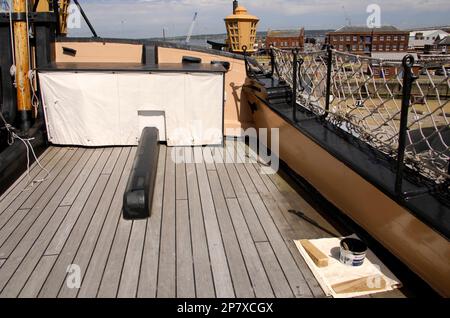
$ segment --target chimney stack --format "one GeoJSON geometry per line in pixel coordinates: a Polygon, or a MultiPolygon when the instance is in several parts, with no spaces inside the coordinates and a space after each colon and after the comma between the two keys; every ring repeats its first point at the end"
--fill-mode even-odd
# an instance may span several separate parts
{"type": "Polygon", "coordinates": [[[233,14],[235,14],[236,13],[236,9],[238,6],[239,5],[237,0],[234,0],[233,3],[233,14]]]}

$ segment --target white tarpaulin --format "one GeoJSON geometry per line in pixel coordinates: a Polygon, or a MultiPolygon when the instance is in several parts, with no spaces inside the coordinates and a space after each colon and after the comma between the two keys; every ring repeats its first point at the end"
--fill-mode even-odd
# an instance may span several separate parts
{"type": "Polygon", "coordinates": [[[223,134],[223,74],[217,73],[116,73],[84,72],[79,73],[69,72],[39,72],[39,78],[47,125],[49,141],[55,144],[66,145],[100,146],[137,145],[143,126],[154,126],[159,128],[161,140],[166,140],[169,146],[207,145],[222,144],[223,134]]]}

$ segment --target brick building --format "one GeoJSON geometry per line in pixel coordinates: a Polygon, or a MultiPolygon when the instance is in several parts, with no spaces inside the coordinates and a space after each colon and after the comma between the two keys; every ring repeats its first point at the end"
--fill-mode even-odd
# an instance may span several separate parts
{"type": "Polygon", "coordinates": [[[275,47],[282,49],[289,49],[298,48],[302,50],[304,47],[305,36],[304,33],[304,27],[299,30],[268,30],[266,38],[266,48],[269,48],[271,44],[275,47]]]}
{"type": "Polygon", "coordinates": [[[372,52],[406,52],[408,48],[409,35],[409,31],[402,31],[392,26],[385,26],[377,28],[345,26],[327,34],[327,42],[331,44],[336,50],[344,52],[350,52],[354,54],[366,54],[368,55],[372,52]]]}

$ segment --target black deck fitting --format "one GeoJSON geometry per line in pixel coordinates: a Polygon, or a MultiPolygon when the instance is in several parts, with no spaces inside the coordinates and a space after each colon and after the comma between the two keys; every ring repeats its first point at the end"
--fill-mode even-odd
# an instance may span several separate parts
{"type": "Polygon", "coordinates": [[[143,219],[150,217],[157,169],[158,168],[159,146],[158,140],[159,138],[159,132],[157,128],[151,127],[145,127],[142,133],[134,161],[133,168],[129,177],[123,200],[123,217],[128,220],[143,219]]]}

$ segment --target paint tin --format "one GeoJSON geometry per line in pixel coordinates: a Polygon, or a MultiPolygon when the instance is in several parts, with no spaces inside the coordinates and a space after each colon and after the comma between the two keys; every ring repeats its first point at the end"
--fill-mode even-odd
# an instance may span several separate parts
{"type": "Polygon", "coordinates": [[[340,262],[346,265],[355,266],[361,266],[363,263],[366,256],[367,246],[364,242],[358,239],[354,238],[344,238],[340,243],[340,262]]]}

